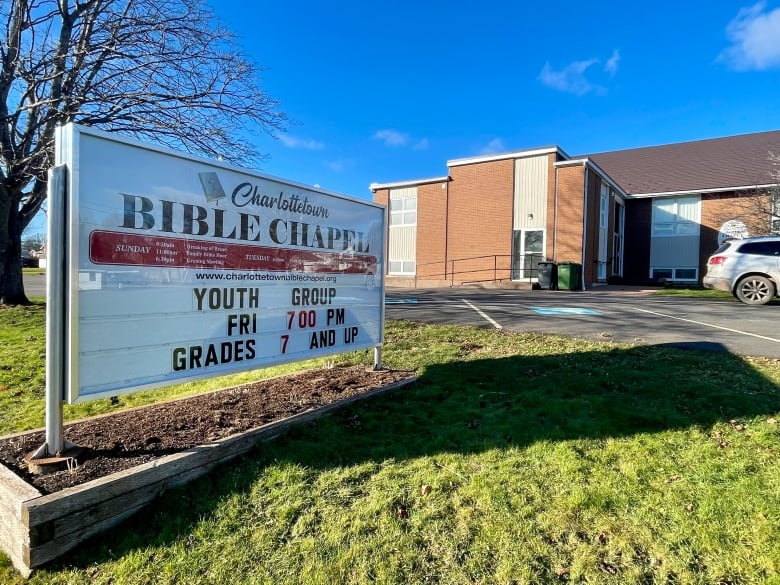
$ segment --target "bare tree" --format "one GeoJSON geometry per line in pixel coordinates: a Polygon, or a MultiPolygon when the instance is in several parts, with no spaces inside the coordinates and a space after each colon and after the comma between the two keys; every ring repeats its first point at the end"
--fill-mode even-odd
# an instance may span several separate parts
{"type": "Polygon", "coordinates": [[[21,274],[21,235],[45,201],[47,172],[53,161],[53,139],[56,125],[71,122],[117,132],[209,157],[219,157],[237,164],[256,164],[263,158],[246,139],[259,129],[270,134],[283,129],[287,121],[277,102],[259,87],[261,69],[242,54],[234,35],[223,27],[199,0],[0,0],[0,19],[5,35],[0,49],[0,304],[26,303],[21,274]]]}
{"type": "Polygon", "coordinates": [[[767,159],[769,166],[769,174],[773,184],[748,190],[737,196],[730,194],[722,196],[728,199],[729,205],[724,207],[715,219],[722,224],[729,222],[737,222],[749,236],[780,234],[780,155],[770,152],[767,159]]]}

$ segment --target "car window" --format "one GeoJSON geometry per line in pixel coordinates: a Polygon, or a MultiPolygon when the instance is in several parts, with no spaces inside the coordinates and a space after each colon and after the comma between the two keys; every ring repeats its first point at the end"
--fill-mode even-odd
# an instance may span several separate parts
{"type": "Polygon", "coordinates": [[[780,256],[780,241],[761,241],[757,242],[751,242],[745,243],[740,247],[738,251],[743,254],[748,254],[766,256],[780,256]]]}
{"type": "Polygon", "coordinates": [[[732,242],[730,241],[725,241],[711,254],[714,255],[722,253],[731,247],[732,242]]]}

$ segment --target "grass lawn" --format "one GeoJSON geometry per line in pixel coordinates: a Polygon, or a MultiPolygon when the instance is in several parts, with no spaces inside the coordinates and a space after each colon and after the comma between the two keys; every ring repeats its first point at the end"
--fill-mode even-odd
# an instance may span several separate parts
{"type": "MultiPolygon", "coordinates": [[[[780,361],[652,347],[620,345],[460,327],[388,322],[384,362],[391,367],[416,369],[421,379],[411,388],[360,404],[297,429],[186,487],[168,492],[143,514],[84,546],[62,563],[33,574],[32,584],[346,583],[533,584],[585,583],[692,584],[780,583],[780,361]]],[[[42,424],[43,307],[0,309],[0,424],[5,432],[42,424]]],[[[190,387],[122,398],[123,405],[198,390],[190,387]]],[[[0,583],[24,583],[0,553],[0,583]]],[[[357,352],[338,359],[371,363],[369,352],[357,352]]],[[[112,408],[106,400],[89,407],[94,412],[112,408]]],[[[68,417],[83,416],[83,411],[68,408],[68,417]]]]}
{"type": "Polygon", "coordinates": [[[724,291],[709,289],[697,286],[684,287],[680,286],[672,286],[663,288],[653,291],[652,295],[669,296],[675,296],[696,298],[728,300],[737,302],[737,299],[730,293],[724,291]]]}

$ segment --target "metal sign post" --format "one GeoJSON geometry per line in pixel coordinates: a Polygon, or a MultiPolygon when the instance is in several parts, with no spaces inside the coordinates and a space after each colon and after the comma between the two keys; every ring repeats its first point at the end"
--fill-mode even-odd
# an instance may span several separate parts
{"type": "Polygon", "coordinates": [[[65,372],[67,294],[67,230],[66,207],[66,168],[63,164],[50,170],[48,178],[48,242],[47,253],[48,261],[46,275],[47,288],[46,333],[46,385],[45,408],[45,443],[26,458],[32,472],[40,473],[70,464],[73,460],[74,453],[68,453],[74,446],[64,440],[63,411],[65,372]]]}

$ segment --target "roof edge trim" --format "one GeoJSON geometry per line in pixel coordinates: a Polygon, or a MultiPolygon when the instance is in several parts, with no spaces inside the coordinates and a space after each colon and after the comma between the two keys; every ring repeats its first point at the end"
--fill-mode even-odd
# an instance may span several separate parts
{"type": "Polygon", "coordinates": [[[423,179],[411,180],[383,183],[372,183],[368,186],[371,191],[375,191],[379,189],[388,189],[409,187],[434,183],[448,182],[451,181],[451,177],[447,175],[447,176],[423,179]]]}
{"type": "Polygon", "coordinates": [[[728,187],[724,188],[715,188],[707,189],[707,188],[692,190],[662,192],[629,194],[629,198],[638,198],[669,197],[674,196],[729,192],[734,191],[742,191],[775,188],[780,187],[780,183],[773,183],[769,184],[752,185],[728,187]]]}
{"type": "Polygon", "coordinates": [[[569,155],[558,146],[551,146],[542,148],[514,151],[502,153],[475,156],[448,160],[447,163],[448,168],[451,167],[510,159],[524,158],[549,154],[559,154],[568,160],[569,155]]]}

